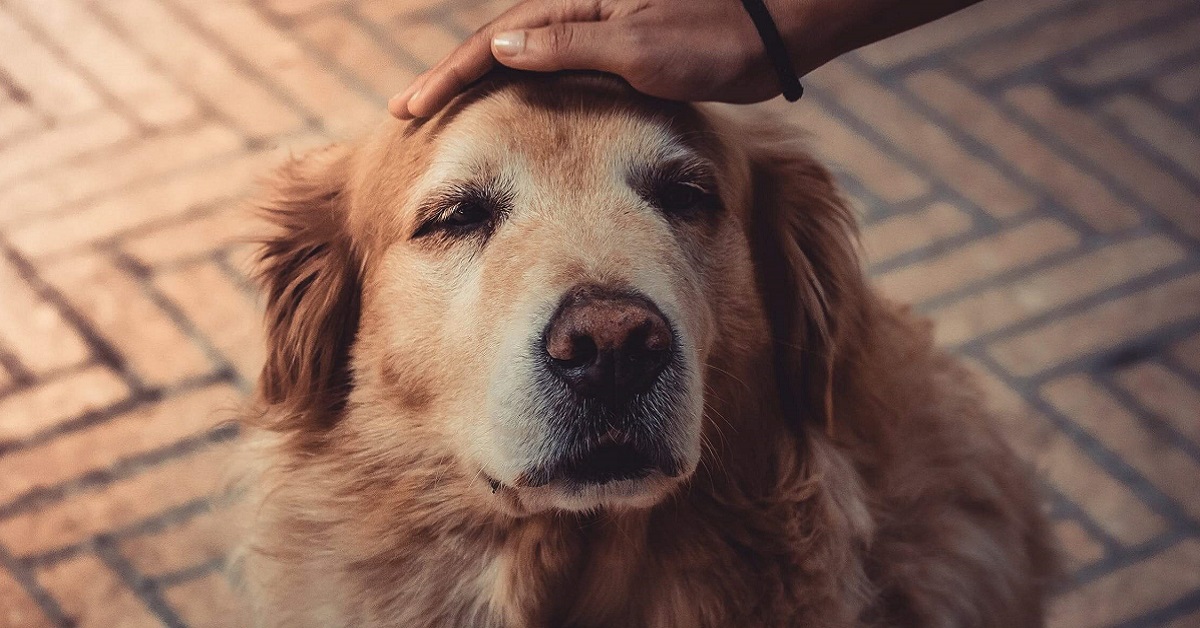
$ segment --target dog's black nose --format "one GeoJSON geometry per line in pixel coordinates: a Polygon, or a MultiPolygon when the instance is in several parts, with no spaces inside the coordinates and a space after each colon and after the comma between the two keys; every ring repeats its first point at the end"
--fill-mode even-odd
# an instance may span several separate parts
{"type": "Polygon", "coordinates": [[[670,326],[658,308],[646,298],[632,294],[608,292],[595,288],[581,286],[567,295],[547,328],[544,338],[544,347],[550,369],[580,396],[608,403],[618,403],[650,388],[671,359],[673,348],[673,334],[670,326]]]}

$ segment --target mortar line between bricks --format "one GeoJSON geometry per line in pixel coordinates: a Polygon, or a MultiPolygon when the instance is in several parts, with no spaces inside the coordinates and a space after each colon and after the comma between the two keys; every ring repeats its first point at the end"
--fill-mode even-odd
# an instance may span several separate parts
{"type": "Polygon", "coordinates": [[[1153,610],[1133,619],[1118,624],[1112,628],[1155,628],[1167,625],[1169,621],[1182,617],[1200,609],[1200,587],[1185,594],[1180,598],[1164,607],[1153,610]]]}
{"type": "Polygon", "coordinates": [[[41,109],[32,98],[31,94],[17,83],[5,68],[0,67],[0,88],[9,98],[12,102],[31,112],[42,127],[52,124],[54,118],[49,114],[41,109]]]}
{"type": "MultiPolygon", "coordinates": [[[[1118,119],[1108,113],[1101,107],[1093,114],[1093,118],[1108,133],[1127,144],[1136,152],[1156,167],[1166,171],[1173,178],[1194,195],[1200,196],[1200,181],[1189,172],[1182,168],[1179,163],[1148,142],[1142,137],[1130,132],[1127,127],[1120,123],[1118,119]]],[[[1171,115],[1167,112],[1158,110],[1165,115],[1171,115]]],[[[1186,127],[1186,123],[1180,125],[1186,127]]],[[[1200,155],[1195,158],[1200,159],[1200,155]]]]}
{"type": "MultiPolygon", "coordinates": [[[[1110,368],[1092,375],[1102,389],[1118,400],[1125,409],[1134,415],[1143,428],[1149,426],[1153,428],[1150,432],[1174,447],[1182,451],[1200,466],[1200,446],[1177,429],[1174,423],[1166,419],[1156,412],[1146,407],[1144,403],[1115,381],[1115,375],[1110,368]]],[[[1153,360],[1145,363],[1154,363],[1153,360]]]]}
{"type": "Polygon", "coordinates": [[[187,628],[184,622],[161,594],[156,583],[142,575],[117,549],[113,543],[104,536],[96,539],[95,551],[100,560],[122,580],[125,584],[167,628],[187,628]]]}
{"type": "Polygon", "coordinates": [[[39,486],[29,490],[0,505],[0,521],[17,517],[32,511],[40,510],[87,491],[102,489],[164,464],[205,450],[211,446],[236,439],[239,432],[239,426],[230,420],[213,428],[200,433],[185,437],[167,445],[124,456],[106,467],[89,470],[82,474],[50,486],[39,486]]]}
{"type": "Polygon", "coordinates": [[[110,91],[107,86],[88,69],[79,64],[77,60],[59,44],[52,39],[42,26],[30,20],[23,9],[15,9],[9,0],[0,0],[0,6],[6,9],[8,14],[26,30],[36,42],[48,50],[69,70],[85,82],[100,98],[105,106],[118,114],[133,126],[141,137],[153,134],[155,130],[145,123],[137,113],[126,103],[110,91]]]}
{"type": "Polygon", "coordinates": [[[1031,461],[1028,466],[1035,471],[1035,476],[1050,495],[1057,508],[1061,508],[1064,517],[1080,525],[1089,536],[1100,544],[1104,553],[1101,561],[1123,551],[1123,546],[1088,513],[1065,493],[1035,470],[1031,461]]]}
{"type": "Polygon", "coordinates": [[[74,622],[68,617],[59,603],[47,590],[38,583],[32,569],[24,565],[12,555],[5,545],[0,544],[0,564],[13,578],[28,596],[33,599],[47,619],[60,628],[74,628],[74,622]]]}
{"type": "Polygon", "coordinates": [[[245,78],[255,83],[280,102],[298,114],[311,129],[325,130],[321,117],[298,100],[289,90],[272,79],[230,48],[206,26],[188,11],[179,6],[175,0],[158,0],[158,4],[177,19],[180,23],[188,28],[209,47],[223,56],[231,65],[238,72],[245,78]]]}
{"type": "Polygon", "coordinates": [[[4,391],[9,388],[20,388],[25,387],[35,382],[37,378],[21,361],[4,340],[0,337],[0,370],[8,373],[13,383],[8,386],[0,387],[0,399],[5,396],[4,391]]]}
{"type": "Polygon", "coordinates": [[[1095,463],[1113,478],[1130,490],[1133,495],[1153,512],[1164,518],[1169,525],[1188,530],[1196,530],[1200,527],[1175,500],[1162,492],[1122,458],[1114,453],[1101,441],[1042,397],[1040,389],[1045,380],[1035,383],[1028,379],[1023,380],[1013,376],[984,352],[976,352],[972,356],[993,371],[994,375],[1014,391],[1021,395],[1032,408],[1042,414],[1095,463]]]}
{"type": "Polygon", "coordinates": [[[134,393],[145,390],[146,386],[139,376],[129,369],[119,351],[93,327],[90,321],[76,310],[58,290],[39,276],[34,266],[27,260],[0,234],[0,252],[16,270],[21,279],[35,292],[37,296],[54,307],[67,323],[71,325],[88,346],[93,357],[102,364],[110,368],[119,375],[134,393]]]}
{"type": "Polygon", "coordinates": [[[188,583],[215,573],[221,573],[227,566],[227,560],[223,557],[217,557],[174,571],[154,576],[152,578],[160,589],[167,589],[188,583]]]}
{"type": "Polygon", "coordinates": [[[93,367],[102,366],[92,359],[86,359],[80,362],[61,367],[56,367],[39,374],[33,379],[19,384],[15,383],[6,387],[0,387],[0,400],[28,390],[34,387],[57,379],[79,374],[93,367]]]}
{"type": "Polygon", "coordinates": [[[362,15],[356,7],[350,6],[339,12],[348,22],[362,31],[372,41],[378,45],[388,54],[402,64],[404,69],[419,74],[428,69],[426,65],[394,41],[378,24],[362,15]]]}
{"type": "MultiPolygon", "coordinates": [[[[1072,103],[1094,104],[1124,94],[1136,94],[1148,99],[1157,99],[1161,107],[1180,116],[1186,127],[1192,118],[1186,117],[1186,105],[1163,99],[1157,90],[1153,88],[1153,84],[1165,76],[1182,69],[1189,68],[1200,62],[1200,47],[1195,50],[1167,60],[1147,69],[1155,74],[1133,78],[1128,77],[1097,84],[1080,84],[1066,77],[1058,70],[1040,75],[1038,82],[1052,87],[1072,103]]],[[[1021,81],[1015,81],[1014,86],[1030,82],[1026,79],[1021,81]]]]}
{"type": "Polygon", "coordinates": [[[1063,589],[1064,593],[1070,591],[1080,589],[1112,573],[1130,567],[1168,551],[1192,535],[1186,530],[1178,529],[1171,529],[1142,543],[1127,547],[1118,546],[1115,552],[1091,564],[1082,567],[1073,574],[1071,585],[1063,589]]]}

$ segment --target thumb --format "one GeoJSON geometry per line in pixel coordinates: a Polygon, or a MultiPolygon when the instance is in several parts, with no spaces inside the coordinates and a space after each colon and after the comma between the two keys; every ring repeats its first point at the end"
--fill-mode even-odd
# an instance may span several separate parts
{"type": "Polygon", "coordinates": [[[492,37],[492,51],[497,61],[506,66],[518,69],[537,71],[576,70],[595,70],[620,73],[624,53],[615,36],[617,29],[604,22],[576,22],[572,23],[557,23],[541,28],[498,33],[492,37]]]}

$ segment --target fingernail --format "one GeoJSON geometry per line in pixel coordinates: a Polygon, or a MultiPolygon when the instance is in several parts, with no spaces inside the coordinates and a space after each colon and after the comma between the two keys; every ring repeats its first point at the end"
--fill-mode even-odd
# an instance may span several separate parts
{"type": "Polygon", "coordinates": [[[525,47],[525,31],[512,31],[497,34],[493,37],[492,42],[493,49],[498,53],[511,56],[521,53],[525,47]]]}
{"type": "Polygon", "coordinates": [[[405,102],[404,94],[398,93],[389,99],[387,106],[389,112],[394,116],[398,118],[407,118],[408,116],[407,108],[404,106],[405,102]]]}

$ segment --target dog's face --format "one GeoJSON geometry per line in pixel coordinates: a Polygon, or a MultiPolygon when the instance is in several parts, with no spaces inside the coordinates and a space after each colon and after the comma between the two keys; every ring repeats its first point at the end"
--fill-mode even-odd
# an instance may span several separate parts
{"type": "Polygon", "coordinates": [[[735,341],[748,350],[767,351],[773,319],[758,291],[764,277],[755,271],[754,230],[749,229],[753,166],[708,119],[688,107],[639,100],[608,82],[577,78],[483,89],[422,126],[385,125],[364,145],[291,175],[293,188],[274,211],[286,232],[264,254],[273,344],[263,383],[267,400],[304,399],[298,411],[327,416],[301,429],[336,431],[340,420],[369,435],[382,460],[405,465],[413,454],[456,466],[510,512],[652,506],[699,465],[706,426],[706,376],[719,343],[735,341]]]}

